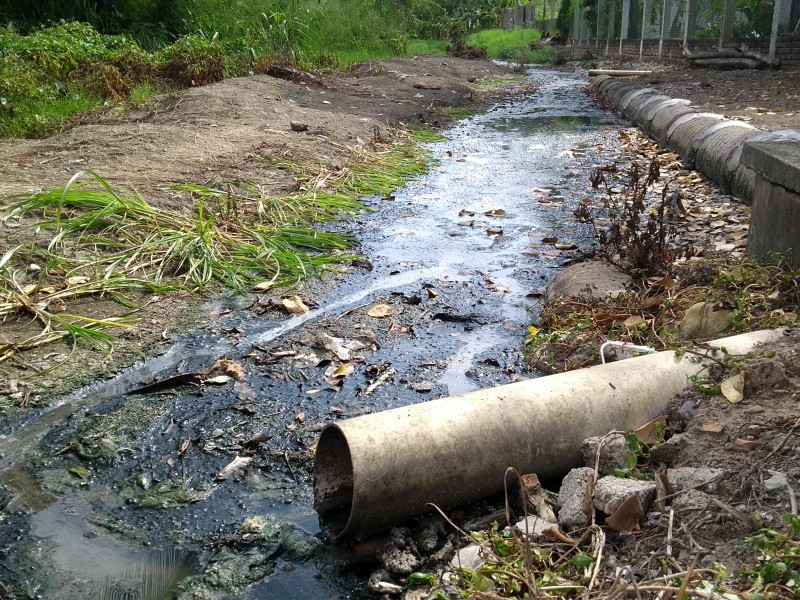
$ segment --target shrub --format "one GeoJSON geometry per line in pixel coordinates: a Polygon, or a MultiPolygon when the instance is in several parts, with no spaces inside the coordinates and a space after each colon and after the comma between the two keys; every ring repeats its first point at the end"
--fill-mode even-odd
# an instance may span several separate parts
{"type": "Polygon", "coordinates": [[[167,58],[161,69],[162,73],[165,77],[186,87],[196,87],[220,81],[225,77],[225,57],[216,40],[210,41],[199,35],[187,35],[176,41],[167,51],[167,58]]]}

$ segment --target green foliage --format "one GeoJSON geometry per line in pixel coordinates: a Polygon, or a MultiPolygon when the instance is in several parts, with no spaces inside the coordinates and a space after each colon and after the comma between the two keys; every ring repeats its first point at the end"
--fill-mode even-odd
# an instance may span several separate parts
{"type": "Polygon", "coordinates": [[[225,72],[224,68],[225,62],[223,51],[214,38],[210,41],[198,35],[187,35],[176,41],[167,51],[163,71],[166,77],[186,87],[196,87],[220,81],[224,78],[225,72]]]}
{"type": "Polygon", "coordinates": [[[563,0],[558,11],[555,24],[555,28],[562,37],[569,35],[574,19],[574,8],[575,0],[563,0]]]}
{"type": "Polygon", "coordinates": [[[541,33],[534,29],[517,29],[511,30],[489,29],[474,33],[468,37],[469,43],[477,47],[484,47],[490,57],[495,59],[516,61],[517,57],[523,52],[530,51],[531,45],[541,39],[541,33]]]}
{"type": "Polygon", "coordinates": [[[786,513],[783,518],[786,525],[782,531],[766,528],[762,529],[756,534],[745,539],[746,544],[757,551],[757,566],[744,569],[741,574],[752,586],[749,597],[764,598],[771,588],[794,594],[795,598],[800,597],[800,516],[786,513]]]}

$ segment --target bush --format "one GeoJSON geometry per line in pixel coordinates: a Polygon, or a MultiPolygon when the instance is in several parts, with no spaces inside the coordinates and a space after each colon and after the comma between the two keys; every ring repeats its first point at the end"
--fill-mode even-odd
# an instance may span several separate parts
{"type": "Polygon", "coordinates": [[[225,77],[225,57],[216,40],[210,41],[199,35],[187,35],[175,42],[167,51],[167,58],[161,69],[163,76],[186,87],[196,87],[220,81],[225,77]]]}

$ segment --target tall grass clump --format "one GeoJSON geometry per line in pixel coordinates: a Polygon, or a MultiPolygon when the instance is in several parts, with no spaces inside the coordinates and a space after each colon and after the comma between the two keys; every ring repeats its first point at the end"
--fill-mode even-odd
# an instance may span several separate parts
{"type": "Polygon", "coordinates": [[[512,30],[492,29],[488,29],[472,33],[468,38],[469,44],[476,47],[484,47],[491,58],[502,60],[516,60],[521,53],[530,51],[531,45],[536,43],[541,37],[541,33],[534,29],[516,29],[512,30]]]}

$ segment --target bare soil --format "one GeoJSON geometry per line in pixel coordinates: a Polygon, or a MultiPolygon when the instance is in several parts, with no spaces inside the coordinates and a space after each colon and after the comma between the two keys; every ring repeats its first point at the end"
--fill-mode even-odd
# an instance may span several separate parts
{"type": "MultiPolygon", "coordinates": [[[[275,158],[298,163],[336,164],[349,147],[388,137],[390,127],[422,125],[437,127],[451,120],[451,110],[480,108],[488,95],[498,90],[499,79],[514,76],[509,70],[489,62],[437,57],[416,57],[369,63],[353,68],[348,74],[330,73],[321,78],[311,75],[290,81],[265,75],[225,80],[220,83],[156,97],[139,106],[119,105],[77,118],[80,123],[47,140],[0,140],[0,199],[64,186],[77,171],[94,171],[116,188],[135,190],[154,207],[189,211],[182,198],[164,188],[172,184],[207,184],[246,180],[258,183],[268,194],[286,194],[297,184],[287,173],[269,166],[275,158]],[[306,124],[307,132],[293,132],[291,122],[306,124]]],[[[72,351],[68,344],[48,344],[1,363],[0,406],[7,410],[40,404],[136,360],[137,349],[155,353],[167,346],[172,333],[204,319],[198,313],[204,299],[185,295],[143,299],[144,308],[136,313],[139,328],[129,336],[130,347],[119,347],[110,358],[102,350],[80,347],[64,365],[58,366],[72,351]],[[53,368],[37,378],[30,375],[53,368]]],[[[3,252],[17,244],[33,241],[45,247],[51,234],[28,227],[30,222],[0,222],[3,252]]],[[[0,323],[0,342],[14,343],[39,330],[39,325],[23,317],[0,323]]],[[[94,301],[87,307],[93,316],[115,316],[123,310],[116,302],[94,301]]],[[[37,272],[30,270],[15,274],[20,285],[37,281],[37,272]]],[[[80,304],[61,307],[83,314],[80,304]]]]}

